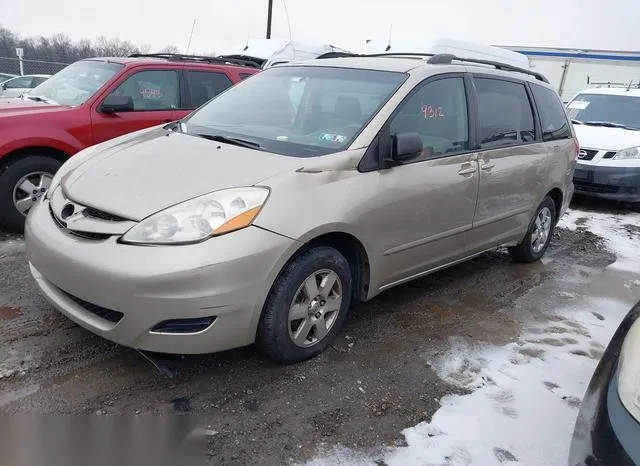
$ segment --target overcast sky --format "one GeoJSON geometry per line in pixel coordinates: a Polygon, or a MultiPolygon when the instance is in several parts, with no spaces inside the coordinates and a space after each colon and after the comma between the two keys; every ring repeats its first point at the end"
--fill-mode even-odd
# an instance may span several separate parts
{"type": "MultiPolygon", "coordinates": [[[[288,8],[292,39],[301,41],[325,43],[347,48],[361,46],[365,39],[386,39],[392,24],[392,37],[400,41],[443,36],[491,44],[640,50],[640,0],[344,0],[274,0],[273,37],[289,38],[289,31],[284,5],[288,8]]],[[[75,39],[96,37],[102,35],[129,40],[139,45],[148,44],[156,49],[168,45],[176,45],[184,52],[194,18],[196,23],[190,52],[214,52],[250,37],[265,37],[267,0],[30,0],[27,4],[0,0],[0,23],[24,36],[43,35],[65,32],[75,39]]]]}

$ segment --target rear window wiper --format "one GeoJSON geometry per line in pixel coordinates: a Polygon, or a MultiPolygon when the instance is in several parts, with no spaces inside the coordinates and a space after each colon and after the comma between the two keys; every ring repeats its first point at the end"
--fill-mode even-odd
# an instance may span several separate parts
{"type": "Polygon", "coordinates": [[[602,121],[588,121],[584,122],[584,124],[592,126],[599,126],[615,128],[620,128],[630,130],[640,130],[640,128],[630,127],[622,124],[610,122],[602,121]]]}
{"type": "Polygon", "coordinates": [[[237,138],[230,137],[221,135],[212,135],[204,133],[194,135],[213,141],[225,143],[242,147],[259,150],[262,148],[258,143],[237,138]]]}

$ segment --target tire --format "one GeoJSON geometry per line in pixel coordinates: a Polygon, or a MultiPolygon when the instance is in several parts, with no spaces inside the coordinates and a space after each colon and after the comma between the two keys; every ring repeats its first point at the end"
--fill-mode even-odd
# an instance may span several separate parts
{"type": "Polygon", "coordinates": [[[39,199],[44,193],[45,185],[38,184],[38,180],[49,178],[49,182],[62,163],[50,157],[38,155],[25,155],[0,170],[0,222],[5,228],[18,233],[23,233],[27,209],[24,213],[19,210],[14,202],[14,193],[22,199],[39,199]],[[24,177],[33,174],[30,180],[34,181],[32,185],[37,188],[37,193],[28,193],[16,187],[19,183],[23,186],[24,177]]]}
{"type": "Polygon", "coordinates": [[[289,364],[309,359],[323,352],[336,336],[343,324],[350,306],[352,291],[352,278],[348,262],[343,255],[333,248],[322,246],[317,246],[303,252],[293,259],[283,270],[274,283],[263,309],[256,337],[256,345],[260,351],[278,363],[289,364]],[[319,300],[310,299],[308,290],[313,288],[313,281],[319,283],[318,290],[319,300]],[[328,288],[327,277],[335,278],[334,286],[329,290],[322,288],[328,288]],[[320,329],[319,325],[323,325],[324,331],[320,329]]]}
{"type": "Polygon", "coordinates": [[[527,232],[522,242],[518,245],[508,249],[510,256],[514,261],[528,263],[537,261],[543,257],[549,245],[556,222],[556,207],[552,198],[547,195],[536,211],[531,221],[527,232]],[[537,240],[539,229],[538,223],[544,217],[544,222],[548,222],[548,229],[544,228],[542,231],[547,235],[537,240]]]}

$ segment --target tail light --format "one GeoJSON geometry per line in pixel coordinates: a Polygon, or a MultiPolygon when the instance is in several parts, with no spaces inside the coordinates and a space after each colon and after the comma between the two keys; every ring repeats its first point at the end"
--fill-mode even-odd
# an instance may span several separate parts
{"type": "Polygon", "coordinates": [[[575,136],[573,139],[574,144],[575,154],[574,158],[576,161],[579,157],[580,147],[578,139],[575,136]]]}

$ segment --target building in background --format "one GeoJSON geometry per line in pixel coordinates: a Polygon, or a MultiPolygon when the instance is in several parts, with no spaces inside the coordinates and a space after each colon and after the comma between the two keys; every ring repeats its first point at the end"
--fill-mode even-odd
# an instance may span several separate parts
{"type": "Polygon", "coordinates": [[[613,87],[628,86],[635,87],[640,86],[640,52],[600,50],[507,46],[500,46],[526,55],[529,59],[531,69],[546,76],[558,89],[563,101],[567,102],[580,90],[591,87],[613,87]]]}

